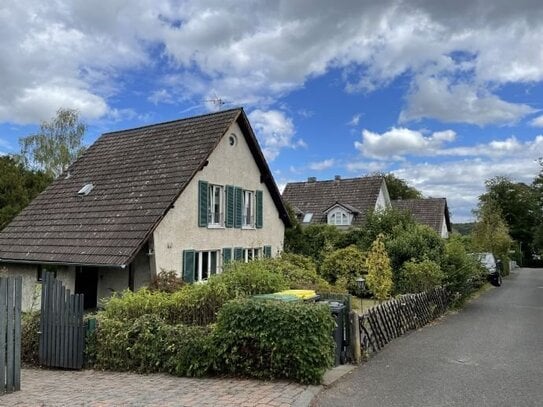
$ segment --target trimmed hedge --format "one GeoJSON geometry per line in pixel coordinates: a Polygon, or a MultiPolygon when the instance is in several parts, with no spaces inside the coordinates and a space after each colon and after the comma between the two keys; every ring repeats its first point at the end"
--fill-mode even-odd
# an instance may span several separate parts
{"type": "Polygon", "coordinates": [[[221,372],[268,379],[275,378],[284,378],[312,384],[319,383],[326,369],[332,366],[334,343],[331,334],[335,324],[327,305],[300,303],[284,303],[272,301],[245,300],[230,301],[220,310],[214,335],[214,342],[217,354],[216,365],[221,372]]]}

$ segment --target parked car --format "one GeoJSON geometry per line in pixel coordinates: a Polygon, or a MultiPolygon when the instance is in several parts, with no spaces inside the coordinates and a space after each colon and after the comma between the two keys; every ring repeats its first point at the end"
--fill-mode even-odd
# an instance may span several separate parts
{"type": "Polygon", "coordinates": [[[486,252],[484,253],[477,253],[473,255],[476,257],[487,271],[487,277],[489,282],[493,285],[497,287],[502,286],[502,276],[503,266],[501,261],[496,259],[492,252],[486,252]]]}

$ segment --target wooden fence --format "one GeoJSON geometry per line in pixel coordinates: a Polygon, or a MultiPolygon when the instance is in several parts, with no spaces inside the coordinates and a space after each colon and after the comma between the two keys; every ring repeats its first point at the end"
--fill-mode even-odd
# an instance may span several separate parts
{"type": "Polygon", "coordinates": [[[417,329],[427,324],[444,313],[449,306],[449,295],[446,289],[440,287],[423,293],[413,294],[407,294],[372,307],[359,317],[361,351],[367,355],[380,350],[389,342],[410,330],[417,329]]]}
{"type": "Polygon", "coordinates": [[[57,367],[71,369],[81,369],[83,365],[83,356],[85,336],[85,327],[83,319],[84,298],[83,294],[72,294],[63,286],[61,282],[55,279],[53,273],[45,273],[42,284],[42,293],[39,352],[41,366],[57,367]]]}
{"type": "Polygon", "coordinates": [[[21,380],[21,372],[20,368],[21,362],[21,311],[22,289],[22,277],[10,277],[4,278],[0,277],[0,395],[20,390],[21,380]]]}

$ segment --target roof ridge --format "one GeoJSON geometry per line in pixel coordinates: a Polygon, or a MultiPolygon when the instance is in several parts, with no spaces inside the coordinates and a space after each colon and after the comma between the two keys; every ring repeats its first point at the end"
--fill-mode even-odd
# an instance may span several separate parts
{"type": "Polygon", "coordinates": [[[140,130],[147,128],[158,127],[165,125],[169,125],[175,123],[196,119],[198,119],[210,116],[218,115],[235,111],[244,111],[243,106],[234,108],[223,110],[217,112],[213,112],[177,119],[146,125],[120,130],[113,131],[104,133],[102,133],[102,136],[128,132],[140,130]]]}
{"type": "Polygon", "coordinates": [[[374,175],[367,175],[369,176],[356,177],[346,178],[342,178],[338,180],[334,179],[321,180],[311,181],[298,181],[288,182],[287,185],[292,184],[311,184],[329,182],[335,182],[350,181],[367,179],[374,178],[381,178],[381,179],[385,178],[384,176],[374,175]]]}

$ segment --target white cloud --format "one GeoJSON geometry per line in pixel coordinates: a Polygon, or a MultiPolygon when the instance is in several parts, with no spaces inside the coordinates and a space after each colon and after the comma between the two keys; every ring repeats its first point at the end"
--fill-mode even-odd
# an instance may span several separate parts
{"type": "Polygon", "coordinates": [[[0,10],[0,120],[27,123],[47,115],[39,99],[29,97],[44,88],[55,88],[57,97],[50,102],[53,113],[63,103],[82,108],[85,116],[92,117],[105,113],[110,98],[123,89],[123,82],[116,79],[127,69],[159,66],[166,77],[171,75],[192,76],[194,80],[177,82],[168,92],[201,99],[213,89],[222,97],[238,104],[258,104],[268,106],[285,94],[333,68],[342,69],[348,91],[369,90],[385,86],[399,76],[433,79],[441,86],[434,94],[420,82],[409,98],[404,119],[428,117],[479,124],[514,122],[530,111],[526,105],[509,103],[490,91],[506,83],[531,83],[543,80],[543,26],[539,23],[543,17],[543,10],[537,2],[518,5],[503,1],[498,3],[464,2],[461,7],[453,7],[445,2],[399,2],[390,0],[378,2],[320,2],[309,7],[304,2],[282,1],[276,2],[198,1],[102,0],[87,2],[20,0],[0,10]],[[470,85],[444,86],[438,81],[455,79],[457,75],[469,78],[470,85]]]}
{"type": "Polygon", "coordinates": [[[162,104],[172,104],[174,103],[174,99],[170,92],[168,90],[164,89],[160,89],[152,92],[150,96],[148,98],[149,101],[155,105],[162,104]]]}
{"type": "Polygon", "coordinates": [[[364,155],[371,158],[382,159],[393,158],[398,159],[406,155],[429,155],[433,154],[446,143],[454,141],[456,137],[456,132],[449,130],[435,132],[428,136],[423,135],[420,131],[411,130],[406,128],[393,128],[388,131],[381,134],[375,133],[365,129],[362,132],[362,142],[355,142],[355,147],[364,155]]]}
{"type": "Polygon", "coordinates": [[[291,118],[287,117],[284,112],[276,110],[270,110],[266,111],[258,109],[253,111],[248,115],[251,123],[261,143],[264,154],[268,160],[273,161],[279,154],[281,149],[286,148],[296,148],[306,146],[304,140],[294,139],[295,131],[295,127],[291,118]]]}
{"type": "Polygon", "coordinates": [[[400,113],[400,122],[429,118],[437,119],[443,122],[452,122],[469,123],[481,126],[489,124],[512,124],[536,110],[525,104],[509,103],[483,89],[478,89],[471,85],[463,83],[457,84],[450,84],[448,80],[428,77],[419,77],[414,87],[407,97],[407,107],[400,113]]]}
{"type": "Polygon", "coordinates": [[[332,168],[336,163],[337,162],[333,159],[325,159],[325,160],[314,162],[309,163],[308,166],[309,169],[315,171],[320,171],[332,168]]]}
{"type": "Polygon", "coordinates": [[[354,127],[358,126],[360,119],[361,115],[362,114],[358,113],[354,115],[353,116],[349,122],[347,124],[348,126],[352,126],[354,127]]]}
{"type": "Polygon", "coordinates": [[[530,125],[534,127],[543,127],[543,115],[539,115],[541,116],[536,117],[530,121],[530,125]]]}

